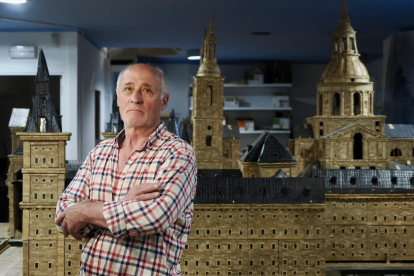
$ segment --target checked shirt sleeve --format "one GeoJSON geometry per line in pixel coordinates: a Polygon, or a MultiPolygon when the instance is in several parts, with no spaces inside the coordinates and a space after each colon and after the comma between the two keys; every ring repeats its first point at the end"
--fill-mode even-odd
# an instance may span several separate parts
{"type": "MultiPolygon", "coordinates": [[[[91,177],[91,159],[92,159],[90,152],[88,156],[79,169],[76,175],[72,181],[60,197],[57,203],[56,214],[55,219],[63,212],[69,207],[77,203],[89,198],[89,185],[91,177]]],[[[88,225],[83,229],[83,233],[87,234],[94,228],[90,225],[88,225]]]]}
{"type": "Polygon", "coordinates": [[[157,172],[155,181],[162,183],[160,190],[161,194],[159,198],[149,201],[136,201],[128,200],[115,202],[107,202],[104,204],[103,213],[109,229],[115,236],[120,237],[125,235],[129,236],[134,235],[149,235],[162,232],[175,223],[178,218],[183,215],[188,206],[192,204],[195,192],[196,180],[196,172],[195,155],[193,149],[186,144],[171,151],[157,172]]]}

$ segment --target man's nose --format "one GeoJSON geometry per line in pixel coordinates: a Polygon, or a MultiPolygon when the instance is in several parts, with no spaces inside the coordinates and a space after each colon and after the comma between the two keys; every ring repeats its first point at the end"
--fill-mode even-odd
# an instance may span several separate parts
{"type": "Polygon", "coordinates": [[[136,90],[136,92],[135,90],[133,94],[132,92],[131,99],[130,97],[131,102],[138,103],[142,103],[142,94],[140,90],[136,90]]]}

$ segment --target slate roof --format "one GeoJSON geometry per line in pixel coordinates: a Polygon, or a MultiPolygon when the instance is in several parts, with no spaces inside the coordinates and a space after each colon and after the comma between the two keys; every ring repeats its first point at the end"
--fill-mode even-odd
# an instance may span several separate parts
{"type": "Polygon", "coordinates": [[[23,141],[21,141],[19,145],[15,151],[16,152],[14,152],[10,155],[18,156],[22,156],[23,154],[23,141]]]}
{"type": "Polygon", "coordinates": [[[312,171],[316,169],[320,169],[321,167],[321,165],[319,161],[312,161],[304,170],[298,177],[311,177],[312,173],[312,171]]]}
{"type": "Polygon", "coordinates": [[[286,178],[290,177],[282,170],[280,168],[275,174],[273,177],[276,178],[286,178]]]}
{"type": "Polygon", "coordinates": [[[306,124],[297,124],[292,126],[291,137],[291,139],[306,138],[314,138],[312,125],[310,124],[306,124]]]}
{"type": "Polygon", "coordinates": [[[254,142],[251,149],[244,154],[241,159],[242,162],[247,162],[270,163],[278,163],[297,162],[294,158],[284,146],[273,136],[268,132],[263,132],[254,142]]]}
{"type": "Polygon", "coordinates": [[[199,178],[203,177],[204,178],[212,178],[216,177],[221,178],[242,178],[242,174],[240,170],[238,169],[199,169],[197,173],[198,177],[199,178]]]}
{"type": "Polygon", "coordinates": [[[368,194],[413,193],[414,191],[414,171],[384,170],[325,170],[321,169],[312,171],[312,178],[323,178],[325,182],[326,192],[328,194],[368,194]]]}
{"type": "Polygon", "coordinates": [[[342,131],[350,128],[354,126],[356,126],[356,124],[352,124],[348,125],[339,129],[336,130],[322,137],[324,138],[328,138],[338,133],[342,132],[342,131]]]}
{"type": "Polygon", "coordinates": [[[45,57],[42,48],[40,48],[38,62],[37,74],[35,78],[35,82],[48,82],[49,80],[49,73],[45,57]]]}
{"type": "Polygon", "coordinates": [[[386,124],[385,127],[385,135],[394,138],[414,138],[414,125],[400,124],[386,124]]]}
{"type": "Polygon", "coordinates": [[[229,125],[224,125],[223,128],[223,133],[222,138],[225,139],[240,139],[240,135],[239,128],[237,124],[233,124],[229,125]]]}
{"type": "Polygon", "coordinates": [[[195,204],[308,204],[325,203],[325,184],[323,179],[319,178],[274,178],[270,179],[252,178],[200,178],[197,182],[197,190],[195,200],[195,204]]]}
{"type": "Polygon", "coordinates": [[[394,162],[390,161],[390,165],[392,166],[393,170],[414,170],[414,168],[394,162]]]}

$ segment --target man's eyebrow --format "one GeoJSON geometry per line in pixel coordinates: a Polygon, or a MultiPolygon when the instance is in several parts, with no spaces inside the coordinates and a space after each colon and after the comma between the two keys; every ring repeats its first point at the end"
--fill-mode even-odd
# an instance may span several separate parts
{"type": "Polygon", "coordinates": [[[130,85],[134,83],[132,82],[126,82],[128,83],[124,83],[124,85],[130,85]]]}
{"type": "Polygon", "coordinates": [[[152,87],[150,84],[146,83],[141,83],[141,85],[146,86],[152,87]]]}

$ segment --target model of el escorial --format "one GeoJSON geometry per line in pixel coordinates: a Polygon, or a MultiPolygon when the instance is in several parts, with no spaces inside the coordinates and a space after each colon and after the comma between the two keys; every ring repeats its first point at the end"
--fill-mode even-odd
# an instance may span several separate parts
{"type": "Polygon", "coordinates": [[[412,125],[385,125],[386,116],[374,115],[374,95],[373,86],[366,68],[359,58],[355,31],[352,27],[348,16],[346,0],[343,0],[342,11],[338,26],[334,33],[334,48],[331,60],[321,77],[321,82],[317,84],[317,115],[307,119],[308,124],[300,126],[293,126],[292,138],[289,142],[289,149],[296,159],[298,163],[291,176],[300,176],[306,168],[317,167],[324,169],[393,169],[392,161],[406,165],[410,165],[414,160],[414,140],[411,135],[407,135],[407,129],[413,129],[412,125]]]}

